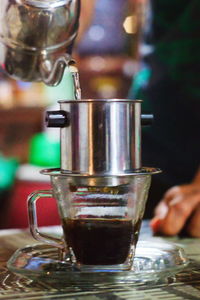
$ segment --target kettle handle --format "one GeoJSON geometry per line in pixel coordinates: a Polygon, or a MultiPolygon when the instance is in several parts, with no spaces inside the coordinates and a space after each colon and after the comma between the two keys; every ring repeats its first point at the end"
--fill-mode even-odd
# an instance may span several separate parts
{"type": "Polygon", "coordinates": [[[70,122],[70,114],[67,112],[62,110],[58,111],[60,110],[56,111],[47,111],[45,117],[45,123],[47,127],[57,127],[61,128],[69,126],[70,122]]]}
{"type": "Polygon", "coordinates": [[[141,117],[141,125],[144,126],[149,126],[153,124],[154,119],[154,115],[152,114],[142,114],[141,117]]]}
{"type": "MultiPolygon", "coordinates": [[[[70,114],[67,112],[63,110],[59,110],[61,111],[48,111],[46,112],[45,121],[47,127],[57,127],[61,128],[66,127],[70,125],[70,114]]],[[[143,126],[147,126],[152,125],[154,118],[153,114],[142,114],[141,117],[141,125],[143,126]]]]}

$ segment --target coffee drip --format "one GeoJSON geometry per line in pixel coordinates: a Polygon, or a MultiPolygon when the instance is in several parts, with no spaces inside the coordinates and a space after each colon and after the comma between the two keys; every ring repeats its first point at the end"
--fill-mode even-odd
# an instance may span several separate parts
{"type": "Polygon", "coordinates": [[[141,153],[141,127],[144,121],[145,125],[152,120],[152,116],[141,115],[141,100],[119,99],[83,99],[75,101],[73,100],[59,101],[60,107],[60,111],[48,111],[46,117],[46,122],[48,127],[60,127],[61,145],[61,173],[68,174],[93,177],[93,186],[99,176],[105,178],[113,176],[113,181],[115,176],[121,176],[131,174],[142,170],[141,153]]]}

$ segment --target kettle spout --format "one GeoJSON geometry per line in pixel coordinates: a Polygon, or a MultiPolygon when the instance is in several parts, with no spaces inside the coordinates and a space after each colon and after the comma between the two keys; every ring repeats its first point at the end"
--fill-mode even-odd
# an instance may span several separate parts
{"type": "Polygon", "coordinates": [[[69,54],[64,54],[60,56],[59,56],[56,61],[55,60],[53,67],[50,61],[46,59],[41,63],[40,68],[41,78],[44,83],[50,86],[55,86],[59,84],[62,79],[65,68],[68,67],[70,72],[71,72],[74,88],[74,99],[76,100],[80,100],[81,98],[81,92],[79,76],[78,70],[75,65],[75,61],[73,60],[69,54]]]}
{"type": "Polygon", "coordinates": [[[63,55],[58,57],[55,61],[53,66],[52,67],[52,63],[50,60],[46,59],[43,60],[40,65],[40,72],[42,81],[46,84],[51,86],[55,86],[59,84],[62,79],[65,68],[65,67],[69,66],[72,61],[71,56],[68,54],[63,54],[63,55]]]}

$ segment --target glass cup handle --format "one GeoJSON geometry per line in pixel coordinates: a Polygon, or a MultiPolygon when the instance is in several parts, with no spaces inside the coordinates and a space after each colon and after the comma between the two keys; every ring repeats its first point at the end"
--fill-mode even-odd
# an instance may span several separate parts
{"type": "Polygon", "coordinates": [[[40,232],[38,228],[37,214],[36,203],[38,199],[43,198],[48,198],[53,197],[53,192],[50,190],[38,190],[40,191],[36,191],[29,195],[28,200],[28,213],[29,221],[30,231],[32,235],[36,240],[41,241],[55,247],[62,249],[64,249],[64,244],[61,238],[57,238],[44,233],[40,232]]]}

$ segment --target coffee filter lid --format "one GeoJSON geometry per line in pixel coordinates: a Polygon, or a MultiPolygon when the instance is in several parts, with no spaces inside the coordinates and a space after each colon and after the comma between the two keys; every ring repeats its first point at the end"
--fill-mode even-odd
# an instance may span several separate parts
{"type": "Polygon", "coordinates": [[[156,174],[161,172],[161,170],[157,168],[143,168],[139,170],[132,173],[113,175],[109,175],[105,174],[95,175],[68,173],[64,172],[60,169],[46,169],[41,171],[41,174],[48,175],[51,177],[52,181],[62,177],[64,179],[69,180],[70,184],[75,185],[103,187],[108,186],[116,186],[125,184],[129,184],[131,180],[142,180],[142,178],[148,181],[150,181],[151,175],[156,174]]]}
{"type": "Polygon", "coordinates": [[[109,174],[103,173],[105,174],[99,173],[101,174],[92,175],[85,173],[71,173],[64,170],[58,168],[54,168],[46,169],[41,170],[41,174],[53,176],[75,177],[88,178],[101,178],[99,177],[107,178],[122,177],[126,177],[142,175],[150,175],[157,174],[162,172],[161,169],[157,168],[149,167],[143,167],[139,169],[129,173],[113,174],[109,174]]]}

